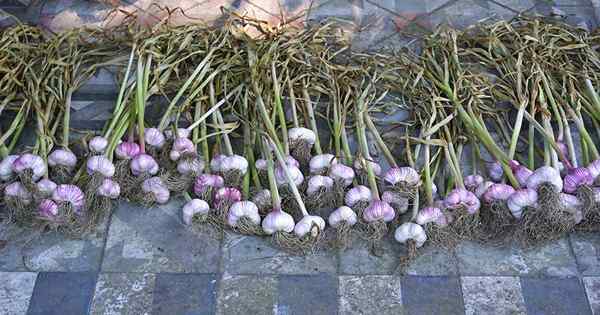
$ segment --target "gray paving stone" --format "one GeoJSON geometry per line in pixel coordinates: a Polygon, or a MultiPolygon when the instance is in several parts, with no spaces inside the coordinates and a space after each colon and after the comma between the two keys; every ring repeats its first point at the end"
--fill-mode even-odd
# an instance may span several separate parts
{"type": "Polygon", "coordinates": [[[315,0],[312,5],[312,7],[308,14],[308,19],[319,20],[325,19],[329,17],[337,17],[352,20],[352,12],[353,8],[350,0],[315,0]]]}
{"type": "Polygon", "coordinates": [[[292,255],[282,251],[274,247],[270,244],[270,239],[227,233],[223,247],[223,258],[224,272],[234,275],[237,274],[306,274],[329,273],[336,273],[337,267],[337,258],[334,251],[328,250],[323,250],[311,255],[301,256],[292,255]]]}
{"type": "Polygon", "coordinates": [[[70,272],[93,271],[99,270],[103,247],[106,227],[106,221],[95,228],[95,233],[87,234],[79,239],[70,238],[58,232],[50,232],[42,233],[28,229],[20,228],[13,225],[0,225],[0,240],[6,241],[6,245],[0,248],[0,271],[66,271],[70,272]]]}
{"type": "Polygon", "coordinates": [[[496,5],[492,6],[486,1],[480,0],[459,0],[455,2],[451,2],[436,9],[429,17],[429,21],[432,26],[443,24],[449,25],[454,27],[463,28],[484,21],[488,22],[497,20],[501,18],[511,18],[515,13],[501,6],[496,5]]]}
{"type": "Polygon", "coordinates": [[[458,275],[458,265],[455,257],[451,251],[446,249],[430,246],[419,249],[419,256],[412,261],[403,273],[409,275],[434,276],[458,275]]]}
{"type": "Polygon", "coordinates": [[[571,245],[573,249],[580,272],[586,276],[600,276],[600,235],[597,233],[592,233],[578,232],[576,233],[571,233],[570,238],[571,245]]]}
{"type": "Polygon", "coordinates": [[[214,275],[208,274],[157,274],[155,284],[152,314],[212,314],[215,312],[216,298],[216,279],[214,275]]]}
{"type": "Polygon", "coordinates": [[[566,239],[561,239],[550,243],[541,247],[525,250],[516,246],[494,247],[487,245],[483,245],[473,242],[465,242],[459,245],[455,250],[458,261],[459,271],[461,275],[471,275],[475,276],[484,275],[518,275],[561,276],[569,276],[577,274],[577,268],[574,257],[571,255],[569,245],[566,239]]]}
{"type": "Polygon", "coordinates": [[[115,314],[149,314],[152,307],[152,301],[155,282],[155,274],[127,273],[105,273],[100,275],[96,284],[94,297],[91,308],[90,314],[94,315],[115,314]]]}
{"type": "Polygon", "coordinates": [[[574,314],[583,315],[592,313],[586,299],[585,292],[579,279],[575,278],[537,278],[521,277],[521,283],[522,291],[528,314],[574,314]]]}
{"type": "Polygon", "coordinates": [[[0,298],[0,314],[25,314],[28,308],[31,296],[33,291],[37,276],[37,273],[29,272],[0,272],[0,298]]]}
{"type": "Polygon", "coordinates": [[[583,280],[584,285],[588,300],[593,314],[596,315],[600,314],[600,277],[584,277],[583,280]]]}
{"type": "Polygon", "coordinates": [[[177,198],[171,200],[168,204],[156,206],[147,210],[139,205],[122,202],[113,216],[109,230],[102,268],[104,272],[176,272],[189,273],[196,272],[209,273],[218,272],[219,266],[220,243],[213,238],[194,230],[185,227],[181,221],[180,209],[183,203],[182,199],[177,198]]]}
{"type": "Polygon", "coordinates": [[[78,314],[87,314],[92,300],[97,274],[89,272],[51,272],[49,273],[43,272],[38,275],[27,314],[32,315],[36,314],[53,315],[78,314]]]}
{"type": "Polygon", "coordinates": [[[334,275],[322,274],[313,276],[299,275],[288,275],[280,276],[278,284],[278,300],[274,314],[307,314],[316,315],[337,314],[338,280],[334,275]]]}
{"type": "Polygon", "coordinates": [[[520,282],[518,277],[461,277],[461,283],[465,306],[465,313],[468,315],[500,315],[505,314],[509,315],[526,314],[526,310],[524,300],[522,295],[520,282]]]}
{"type": "Polygon", "coordinates": [[[402,298],[403,304],[408,314],[464,314],[463,298],[460,287],[459,279],[456,277],[433,277],[407,276],[402,279],[402,298]]]}
{"type": "Polygon", "coordinates": [[[406,314],[402,302],[401,278],[397,276],[339,276],[339,311],[343,314],[379,314],[383,315],[388,314],[406,314]]]}
{"type": "Polygon", "coordinates": [[[219,285],[219,293],[217,301],[217,314],[229,315],[262,314],[272,313],[277,303],[277,278],[268,276],[237,276],[224,274],[219,285]]]}

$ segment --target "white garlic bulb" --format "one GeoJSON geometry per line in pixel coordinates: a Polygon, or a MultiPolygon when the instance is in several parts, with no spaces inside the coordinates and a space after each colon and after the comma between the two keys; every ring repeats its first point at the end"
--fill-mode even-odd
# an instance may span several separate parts
{"type": "Polygon", "coordinates": [[[268,167],[268,165],[267,160],[263,159],[257,159],[255,162],[255,168],[259,171],[267,171],[268,167]]]}
{"type": "Polygon", "coordinates": [[[260,226],[261,219],[259,214],[257,205],[250,201],[239,201],[234,203],[233,203],[229,209],[227,220],[228,225],[232,227],[236,227],[240,218],[245,217],[249,219],[253,223],[260,226]]]}
{"type": "Polygon", "coordinates": [[[413,240],[417,248],[421,248],[427,239],[426,234],[424,230],[420,225],[410,222],[406,222],[399,226],[396,230],[394,234],[395,240],[403,244],[407,243],[409,240],[413,240]]]}
{"type": "Polygon", "coordinates": [[[177,128],[175,134],[175,138],[173,131],[170,129],[165,130],[165,132],[164,133],[167,139],[180,138],[189,138],[191,131],[186,128],[177,128]]]}
{"type": "Polygon", "coordinates": [[[130,167],[132,172],[134,176],[139,176],[145,174],[154,175],[159,172],[159,167],[157,163],[151,155],[145,154],[139,154],[132,159],[130,167]]]}
{"type": "Polygon", "coordinates": [[[203,200],[199,199],[192,199],[186,203],[183,207],[182,212],[182,220],[186,225],[190,225],[192,222],[193,216],[197,214],[201,215],[205,215],[209,213],[210,208],[207,202],[203,200]]]}
{"type": "Polygon", "coordinates": [[[355,176],[354,170],[352,168],[340,163],[336,163],[330,167],[329,175],[334,181],[342,183],[346,187],[353,183],[352,182],[355,176]]]}
{"type": "Polygon", "coordinates": [[[384,175],[385,182],[393,186],[400,185],[405,185],[409,187],[414,187],[420,185],[420,177],[417,171],[410,167],[395,167],[389,169],[384,175]]]}
{"type": "MultiPolygon", "coordinates": [[[[295,167],[288,167],[288,170],[291,176],[294,183],[297,187],[301,185],[304,181],[304,177],[302,173],[299,168],[295,167]]],[[[279,186],[285,186],[289,184],[288,179],[287,177],[284,169],[278,166],[275,170],[275,178],[278,185],[279,186]]]]}
{"type": "Polygon", "coordinates": [[[243,157],[239,155],[233,155],[224,157],[221,161],[220,171],[224,173],[234,171],[240,172],[242,175],[246,174],[248,167],[248,161],[243,157]]]}
{"type": "Polygon", "coordinates": [[[265,217],[262,222],[262,226],[263,230],[266,234],[271,235],[277,232],[285,232],[289,233],[293,231],[295,225],[293,217],[287,213],[281,210],[274,210],[265,217]]]}
{"type": "Polygon", "coordinates": [[[388,190],[383,193],[381,197],[381,200],[393,206],[393,207],[398,213],[402,214],[406,212],[408,210],[409,206],[409,199],[405,197],[404,197],[397,192],[388,190]]]}
{"type": "Polygon", "coordinates": [[[464,178],[464,182],[465,188],[466,188],[470,191],[474,191],[478,186],[484,182],[484,178],[480,175],[475,174],[473,175],[469,175],[464,178]]]}
{"type": "Polygon", "coordinates": [[[294,226],[294,232],[298,237],[302,237],[310,233],[312,237],[316,237],[319,233],[325,229],[325,221],[320,216],[312,215],[306,215],[294,226]]]}
{"type": "Polygon", "coordinates": [[[355,225],[358,219],[356,213],[349,207],[345,206],[341,206],[331,213],[328,218],[328,222],[332,227],[336,227],[344,222],[351,226],[355,225]]]}
{"type": "Polygon", "coordinates": [[[372,222],[381,221],[388,222],[392,221],[395,217],[395,212],[393,208],[387,203],[383,201],[379,200],[373,200],[369,206],[363,211],[363,219],[367,222],[371,223],[372,222]]]}
{"type": "Polygon", "coordinates": [[[183,159],[177,162],[177,171],[182,175],[184,175],[201,174],[204,169],[204,162],[201,160],[197,158],[192,158],[194,159],[183,159]]]}
{"type": "Polygon", "coordinates": [[[178,161],[182,155],[187,154],[195,154],[196,152],[195,145],[189,138],[175,138],[169,156],[172,161],[178,161]]]}
{"type": "Polygon", "coordinates": [[[312,196],[316,194],[321,190],[329,190],[333,187],[334,183],[333,179],[329,177],[320,175],[315,175],[311,177],[310,177],[308,181],[306,193],[308,194],[306,195],[312,196]]]}
{"type": "Polygon", "coordinates": [[[534,171],[534,173],[529,176],[526,183],[528,188],[533,189],[537,191],[539,187],[543,184],[548,184],[554,187],[555,191],[559,192],[563,190],[563,182],[560,173],[557,169],[547,166],[543,166],[534,171]]]}
{"type": "Polygon", "coordinates": [[[101,174],[105,177],[110,177],[114,176],[115,172],[115,166],[106,156],[102,155],[97,155],[95,156],[91,156],[87,161],[86,166],[87,172],[91,175],[96,172],[101,174]]]}
{"type": "Polygon", "coordinates": [[[9,155],[3,159],[0,163],[0,180],[3,181],[7,181],[11,179],[13,174],[12,165],[14,161],[18,159],[19,155],[9,155]]]}
{"type": "Polygon", "coordinates": [[[538,200],[538,195],[536,190],[526,188],[515,190],[515,192],[507,199],[507,206],[513,216],[517,219],[521,219],[524,207],[531,207],[536,205],[538,200]]]}
{"type": "Polygon", "coordinates": [[[440,208],[436,207],[425,207],[419,211],[415,219],[415,222],[420,225],[425,225],[429,223],[434,223],[440,226],[446,226],[448,223],[447,219],[445,215],[440,208]]]}
{"type": "Polygon", "coordinates": [[[161,131],[159,129],[155,128],[145,128],[144,133],[144,137],[145,143],[152,147],[160,149],[164,144],[165,142],[165,137],[161,131]]]}
{"type": "Polygon", "coordinates": [[[372,194],[371,190],[367,187],[362,185],[357,185],[352,188],[347,192],[345,196],[344,201],[347,206],[352,207],[359,202],[370,202],[372,199],[372,194]]]}
{"type": "Polygon", "coordinates": [[[112,199],[117,199],[120,195],[121,190],[120,189],[120,185],[116,182],[109,178],[105,178],[102,182],[102,184],[98,187],[97,191],[98,195],[106,197],[112,199]]]}
{"type": "Polygon", "coordinates": [[[43,196],[47,197],[51,196],[57,187],[56,183],[48,179],[42,179],[36,183],[36,187],[39,193],[43,196]]]}
{"type": "Polygon", "coordinates": [[[17,174],[22,174],[25,170],[29,169],[33,172],[32,179],[34,181],[36,181],[46,174],[47,170],[46,164],[43,159],[39,156],[27,153],[18,157],[12,164],[12,171],[17,174]]]}
{"type": "Polygon", "coordinates": [[[15,198],[13,199],[18,199],[21,203],[25,205],[29,205],[30,204],[32,200],[32,196],[30,192],[19,182],[14,182],[4,187],[4,192],[5,196],[15,198]]]}
{"type": "Polygon", "coordinates": [[[53,194],[52,198],[55,202],[59,203],[63,202],[70,203],[74,210],[78,213],[82,211],[85,204],[85,198],[84,194],[79,187],[69,184],[65,184],[61,185],[58,185],[53,194]]]}
{"type": "Polygon", "coordinates": [[[458,188],[451,191],[446,197],[444,201],[445,208],[456,209],[463,207],[466,209],[469,214],[474,214],[479,211],[480,205],[480,200],[471,192],[466,189],[458,188]]]}
{"type": "Polygon", "coordinates": [[[322,174],[326,173],[330,166],[338,163],[336,157],[332,154],[319,154],[321,155],[316,155],[312,157],[309,163],[310,174],[322,174]]]}
{"type": "Polygon", "coordinates": [[[288,130],[288,141],[292,144],[296,142],[301,141],[308,143],[309,145],[313,145],[316,141],[316,137],[315,133],[311,130],[306,128],[300,127],[296,127],[288,130]]]}
{"type": "Polygon", "coordinates": [[[152,194],[152,195],[157,203],[162,204],[167,203],[170,197],[170,193],[168,189],[160,177],[152,177],[145,180],[142,184],[142,191],[152,194]]]}
{"type": "Polygon", "coordinates": [[[48,157],[48,165],[52,167],[58,166],[62,166],[71,169],[75,167],[77,162],[77,157],[70,151],[61,149],[57,149],[52,152],[48,157]]]}
{"type": "Polygon", "coordinates": [[[105,137],[99,136],[95,136],[90,141],[89,140],[88,147],[93,153],[100,154],[104,153],[108,145],[108,141],[105,137]]]}
{"type": "Polygon", "coordinates": [[[212,158],[212,159],[210,162],[210,168],[212,172],[216,173],[221,172],[221,167],[223,159],[227,158],[226,157],[225,155],[219,154],[212,158]]]}
{"type": "Polygon", "coordinates": [[[272,207],[272,199],[270,190],[266,189],[263,189],[259,191],[252,197],[252,201],[256,204],[258,208],[262,210],[265,209],[272,207]]]}

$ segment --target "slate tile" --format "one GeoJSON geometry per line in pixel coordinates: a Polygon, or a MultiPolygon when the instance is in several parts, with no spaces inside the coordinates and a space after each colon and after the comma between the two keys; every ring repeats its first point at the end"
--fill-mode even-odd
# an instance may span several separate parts
{"type": "Polygon", "coordinates": [[[600,314],[600,277],[583,277],[583,281],[588,300],[593,314],[596,315],[600,314]]]}
{"type": "Polygon", "coordinates": [[[217,314],[237,315],[254,314],[265,314],[272,313],[274,308],[277,303],[277,278],[270,276],[240,276],[224,274],[221,279],[219,286],[219,292],[217,300],[217,314]]]}
{"type": "Polygon", "coordinates": [[[488,1],[482,0],[457,0],[459,1],[448,2],[447,4],[440,6],[429,16],[428,20],[431,26],[435,27],[441,24],[448,25],[459,28],[463,28],[484,21],[487,23],[516,15],[513,11],[509,10],[504,7],[495,5],[492,6],[488,1]]]}
{"type": "Polygon", "coordinates": [[[38,314],[50,315],[81,314],[87,314],[91,305],[97,274],[89,272],[70,272],[66,273],[62,272],[42,272],[38,276],[31,299],[27,314],[31,315],[38,314]]]}
{"type": "Polygon", "coordinates": [[[427,246],[419,249],[419,254],[405,269],[404,273],[408,275],[433,276],[437,276],[458,275],[458,267],[456,259],[452,251],[443,248],[439,248],[432,246],[427,246]]]}
{"type": "Polygon", "coordinates": [[[277,314],[308,314],[315,315],[336,314],[338,310],[336,301],[338,296],[338,285],[337,276],[326,274],[309,276],[305,275],[287,275],[279,277],[278,288],[278,300],[275,312],[277,314]]]}
{"type": "Polygon", "coordinates": [[[95,292],[90,314],[94,315],[111,314],[149,314],[149,311],[152,307],[152,302],[155,279],[155,274],[127,273],[105,273],[99,275],[96,285],[95,292]]]}
{"type": "Polygon", "coordinates": [[[402,279],[402,300],[405,308],[408,314],[464,314],[463,298],[458,277],[433,277],[407,276],[402,279]]]}
{"type": "Polygon", "coordinates": [[[339,310],[341,314],[398,314],[396,315],[406,314],[402,302],[401,278],[397,276],[339,276],[339,310]]]}
{"type": "Polygon", "coordinates": [[[28,308],[31,296],[33,291],[37,276],[37,273],[31,272],[0,272],[0,314],[25,314],[28,308]]]}
{"type": "Polygon", "coordinates": [[[526,310],[524,300],[522,295],[520,282],[518,277],[461,277],[461,283],[464,300],[466,315],[509,315],[526,314],[526,310]]]}
{"type": "Polygon", "coordinates": [[[522,292],[527,310],[527,313],[532,315],[543,314],[574,314],[583,315],[592,313],[588,304],[583,286],[578,278],[536,278],[522,277],[521,282],[522,292]]]}
{"type": "Polygon", "coordinates": [[[211,273],[218,272],[219,268],[220,245],[219,241],[207,235],[185,227],[180,218],[183,201],[177,198],[164,205],[160,205],[147,209],[140,205],[122,202],[113,215],[108,235],[102,270],[106,272],[148,272],[152,273],[165,272],[198,273],[211,273]]]}
{"type": "Polygon", "coordinates": [[[570,234],[570,242],[574,252],[579,270],[584,276],[600,276],[600,235],[597,233],[578,232],[570,234]]]}
{"type": "Polygon", "coordinates": [[[212,314],[215,312],[216,298],[216,280],[215,275],[209,274],[177,274],[161,273],[156,276],[152,313],[158,315],[167,314],[171,315],[176,314],[212,314]]]}
{"type": "Polygon", "coordinates": [[[223,246],[223,263],[225,272],[231,274],[305,274],[328,273],[336,273],[337,269],[337,258],[335,252],[331,250],[323,250],[313,254],[304,256],[298,255],[292,255],[274,247],[270,242],[271,239],[227,233],[225,239],[223,246]]]}

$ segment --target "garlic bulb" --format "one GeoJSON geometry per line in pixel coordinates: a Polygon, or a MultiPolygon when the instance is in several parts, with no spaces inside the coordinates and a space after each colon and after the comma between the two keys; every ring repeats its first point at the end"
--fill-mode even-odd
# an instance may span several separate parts
{"type": "Polygon", "coordinates": [[[560,193],[559,198],[560,201],[562,206],[569,210],[580,208],[583,204],[576,196],[569,194],[564,193],[560,193]]]}
{"type": "Polygon", "coordinates": [[[217,207],[223,204],[228,204],[240,201],[242,196],[240,191],[238,189],[231,187],[222,187],[217,190],[214,197],[214,201],[215,207],[217,207]]]}
{"type": "Polygon", "coordinates": [[[190,130],[189,130],[186,128],[177,128],[175,134],[175,138],[173,131],[170,129],[165,130],[165,132],[164,133],[167,139],[180,138],[189,138],[190,134],[190,130]]]}
{"type": "Polygon", "coordinates": [[[233,203],[229,209],[227,220],[228,225],[232,227],[236,227],[238,222],[242,217],[246,217],[253,223],[260,226],[261,219],[258,211],[258,207],[254,203],[250,201],[239,201],[234,203],[233,203]]]}
{"type": "Polygon", "coordinates": [[[261,211],[263,211],[272,207],[272,199],[270,190],[266,189],[265,189],[258,191],[252,198],[252,202],[254,202],[261,211]]]}
{"type": "Polygon", "coordinates": [[[596,179],[599,175],[600,177],[600,159],[594,161],[587,166],[588,170],[593,178],[596,179]]]}
{"type": "Polygon", "coordinates": [[[263,230],[266,234],[271,235],[277,232],[284,232],[289,233],[293,231],[295,226],[294,220],[292,216],[285,212],[281,210],[274,210],[269,213],[262,221],[262,226],[263,230]]]}
{"type": "Polygon", "coordinates": [[[363,215],[363,219],[367,222],[371,223],[376,221],[383,220],[384,222],[388,222],[392,221],[395,217],[395,212],[393,208],[387,203],[383,201],[379,200],[373,200],[369,206],[364,210],[363,215]]]}
{"type": "Polygon", "coordinates": [[[241,173],[242,175],[246,174],[248,167],[248,161],[243,157],[239,155],[233,155],[224,157],[221,162],[220,171],[224,173],[231,172],[235,171],[241,173]]]}
{"type": "Polygon", "coordinates": [[[302,141],[309,144],[309,145],[313,145],[316,141],[316,137],[315,133],[311,130],[306,128],[300,127],[296,127],[288,130],[288,140],[290,144],[294,144],[297,142],[302,141]]]}
{"type": "Polygon", "coordinates": [[[334,211],[329,215],[328,222],[332,227],[336,227],[342,223],[346,223],[351,226],[355,225],[358,219],[356,214],[350,207],[346,206],[341,206],[334,211]]]}
{"type": "Polygon", "coordinates": [[[48,157],[48,165],[52,167],[58,166],[62,166],[71,169],[75,167],[77,162],[77,157],[70,151],[61,149],[57,149],[52,152],[48,157]]]}
{"type": "Polygon", "coordinates": [[[559,172],[557,169],[548,166],[544,166],[537,169],[527,180],[526,184],[528,188],[533,189],[537,191],[539,187],[543,184],[548,184],[554,187],[555,191],[558,192],[562,191],[563,187],[563,182],[559,172]]]}
{"type": "Polygon", "coordinates": [[[255,162],[255,168],[259,171],[267,171],[268,166],[267,161],[268,160],[262,159],[257,159],[255,162]]]}
{"type": "Polygon", "coordinates": [[[407,243],[409,240],[413,240],[417,248],[421,248],[427,239],[426,234],[424,230],[420,225],[410,222],[406,222],[401,225],[395,230],[394,237],[397,241],[403,244],[407,243]]]}
{"type": "Polygon", "coordinates": [[[346,187],[353,183],[352,182],[355,176],[354,170],[352,168],[340,163],[336,163],[330,167],[329,176],[336,182],[342,183],[346,187]]]}
{"type": "Polygon", "coordinates": [[[464,178],[464,182],[465,188],[466,188],[470,191],[474,191],[478,186],[484,182],[484,178],[480,175],[473,174],[475,175],[469,175],[464,178]]]}
{"type": "Polygon", "coordinates": [[[409,199],[404,197],[397,192],[389,190],[383,193],[381,197],[381,200],[391,205],[395,210],[396,211],[401,214],[405,213],[408,209],[409,205],[409,199]]]}
{"type": "Polygon", "coordinates": [[[68,184],[64,184],[62,185],[58,185],[52,196],[53,200],[58,203],[68,203],[72,206],[76,213],[81,212],[85,204],[85,198],[83,193],[80,188],[74,185],[68,184]]]}
{"type": "Polygon", "coordinates": [[[196,195],[201,196],[209,189],[214,188],[212,189],[220,188],[224,186],[224,180],[221,176],[208,174],[202,174],[195,179],[194,186],[194,191],[196,195]]]}
{"type": "Polygon", "coordinates": [[[319,154],[321,155],[316,155],[312,157],[309,163],[310,174],[322,174],[326,173],[330,166],[337,164],[337,160],[335,156],[331,154],[319,154]]]}
{"type": "Polygon", "coordinates": [[[5,196],[15,198],[13,199],[18,199],[21,203],[25,205],[29,205],[30,204],[32,200],[32,196],[30,192],[19,182],[14,182],[4,187],[4,192],[5,196]]]}
{"type": "Polygon", "coordinates": [[[144,174],[154,175],[159,172],[159,167],[157,163],[151,155],[141,153],[135,156],[131,162],[130,168],[134,176],[140,176],[144,174]]]}
{"type": "Polygon", "coordinates": [[[36,187],[39,193],[44,196],[47,197],[51,196],[57,187],[56,183],[48,179],[42,179],[36,183],[36,187]]]}
{"type": "Polygon", "coordinates": [[[372,199],[372,193],[370,189],[365,186],[361,185],[357,185],[352,188],[347,192],[345,196],[344,201],[347,206],[352,207],[359,202],[365,202],[369,203],[372,199]]]}
{"type": "Polygon", "coordinates": [[[105,137],[99,136],[95,136],[89,141],[88,146],[91,152],[98,154],[100,154],[104,153],[108,145],[108,141],[105,137]]]}
{"type": "Polygon", "coordinates": [[[194,159],[184,159],[180,160],[177,164],[177,171],[182,175],[188,175],[201,174],[204,169],[204,162],[201,160],[197,158],[192,158],[194,159]]]}
{"type": "Polygon", "coordinates": [[[363,169],[367,162],[370,165],[374,175],[379,176],[381,175],[382,170],[381,166],[377,163],[373,161],[370,161],[362,159],[363,160],[356,159],[353,164],[354,168],[358,172],[363,172],[363,170],[366,174],[366,169],[363,169]]]}
{"type": "Polygon", "coordinates": [[[118,158],[123,160],[127,160],[132,159],[137,156],[141,152],[140,148],[138,144],[134,142],[122,142],[116,146],[115,153],[118,158]]]}
{"type": "Polygon", "coordinates": [[[43,199],[38,206],[38,213],[41,217],[52,218],[53,218],[58,215],[58,205],[53,201],[49,199],[43,199]]]}
{"type": "Polygon", "coordinates": [[[105,177],[110,177],[114,176],[115,172],[115,166],[106,156],[102,155],[98,155],[92,156],[87,160],[86,166],[88,174],[92,175],[97,172],[97,173],[101,174],[105,177]]]}
{"type": "Polygon", "coordinates": [[[325,221],[320,216],[310,215],[305,215],[295,226],[293,230],[297,237],[302,237],[310,233],[312,237],[316,237],[319,233],[325,229],[325,221]]]}
{"type": "Polygon", "coordinates": [[[420,209],[415,219],[415,222],[420,225],[424,225],[430,223],[434,223],[440,226],[445,226],[449,223],[445,215],[440,208],[432,206],[431,207],[427,207],[420,209]]]}
{"type": "Polygon", "coordinates": [[[512,195],[515,191],[513,187],[509,185],[503,184],[492,184],[486,191],[482,196],[484,201],[490,203],[496,201],[504,201],[508,199],[510,195],[512,195]]]}
{"type": "Polygon", "coordinates": [[[284,158],[285,162],[288,167],[293,167],[300,168],[300,164],[293,156],[289,155],[284,158]]]}
{"type": "Polygon", "coordinates": [[[533,172],[526,167],[522,165],[520,165],[517,161],[513,160],[512,159],[509,163],[509,165],[517,181],[521,187],[526,187],[526,182],[529,177],[533,172]]]}
{"type": "Polygon", "coordinates": [[[6,181],[10,180],[13,174],[12,165],[14,161],[18,159],[19,155],[9,155],[3,159],[0,163],[0,181],[6,181]]]}
{"type": "Polygon", "coordinates": [[[495,183],[490,181],[489,181],[485,181],[479,185],[478,186],[475,190],[474,193],[478,198],[482,198],[484,193],[495,183]]]}
{"type": "Polygon", "coordinates": [[[595,187],[594,186],[593,191],[594,202],[599,203],[600,203],[600,187],[595,187]]]}
{"type": "Polygon", "coordinates": [[[459,208],[464,207],[466,211],[470,214],[475,214],[479,210],[480,206],[480,202],[476,195],[469,191],[464,189],[457,188],[450,192],[446,197],[444,203],[446,208],[455,209],[459,208]]]}
{"type": "Polygon", "coordinates": [[[142,184],[142,191],[148,193],[152,194],[155,201],[160,204],[163,204],[169,201],[170,193],[167,187],[164,183],[160,177],[151,177],[151,178],[144,180],[142,184]]]}
{"type": "Polygon", "coordinates": [[[515,191],[507,200],[507,206],[512,214],[516,219],[520,219],[522,217],[523,209],[526,207],[531,207],[536,206],[538,199],[538,195],[536,190],[531,189],[527,188],[523,188],[515,191]]]}
{"type": "Polygon", "coordinates": [[[145,128],[144,133],[144,140],[146,144],[152,147],[160,149],[164,144],[165,142],[165,137],[162,133],[161,131],[156,128],[145,128]]]}
{"type": "Polygon", "coordinates": [[[580,186],[589,186],[593,184],[594,180],[588,168],[579,167],[571,169],[565,177],[563,181],[563,190],[567,193],[575,193],[580,186]]]}
{"type": "Polygon", "coordinates": [[[120,195],[121,190],[120,189],[120,185],[116,182],[108,178],[105,178],[100,185],[97,190],[97,194],[111,199],[117,199],[120,195]]]}
{"type": "MultiPolygon", "coordinates": [[[[302,173],[299,168],[295,167],[288,167],[288,170],[292,177],[294,184],[298,187],[303,183],[304,179],[304,177],[302,173]]],[[[275,178],[278,185],[279,186],[287,186],[289,183],[284,169],[278,166],[275,170],[275,178]]]]}
{"type": "Polygon", "coordinates": [[[330,177],[318,175],[315,175],[309,178],[306,191],[307,195],[312,196],[318,193],[322,190],[326,191],[332,189],[334,182],[330,177]]]}
{"type": "Polygon", "coordinates": [[[173,143],[172,148],[169,154],[171,161],[175,161],[179,160],[182,155],[187,154],[195,154],[196,152],[195,146],[194,144],[190,139],[186,138],[176,138],[173,143]]]}
{"type": "Polygon", "coordinates": [[[399,168],[395,167],[389,169],[384,175],[385,182],[393,186],[400,185],[404,185],[410,187],[417,187],[420,183],[420,177],[417,171],[410,167],[401,167],[399,168]]]}
{"type": "Polygon", "coordinates": [[[504,174],[504,172],[501,163],[497,161],[491,163],[487,163],[488,174],[491,179],[496,182],[497,182],[501,181],[504,174]]]}
{"type": "Polygon", "coordinates": [[[12,171],[18,174],[22,174],[25,170],[29,169],[33,172],[32,179],[34,181],[36,181],[46,174],[47,170],[46,164],[42,158],[36,155],[27,153],[22,155],[15,159],[12,165],[12,171]]]}
{"type": "Polygon", "coordinates": [[[193,216],[197,214],[201,215],[205,215],[209,213],[210,208],[207,202],[203,200],[199,199],[192,199],[186,203],[183,207],[182,212],[182,220],[186,225],[190,225],[192,222],[193,216]]]}
{"type": "Polygon", "coordinates": [[[210,162],[210,167],[211,171],[216,173],[221,172],[221,165],[224,158],[225,160],[226,156],[225,155],[219,154],[212,158],[212,159],[210,162]]]}

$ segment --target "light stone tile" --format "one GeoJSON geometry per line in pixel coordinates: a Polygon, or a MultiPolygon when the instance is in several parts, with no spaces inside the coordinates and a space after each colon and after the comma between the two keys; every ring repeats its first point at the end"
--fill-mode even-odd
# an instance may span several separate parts
{"type": "Polygon", "coordinates": [[[498,315],[509,314],[513,315],[522,314],[526,314],[526,309],[524,300],[522,295],[520,282],[518,277],[462,277],[461,280],[466,315],[498,315]]]}
{"type": "Polygon", "coordinates": [[[0,314],[25,314],[27,311],[38,273],[33,272],[0,272],[0,314]]]}

